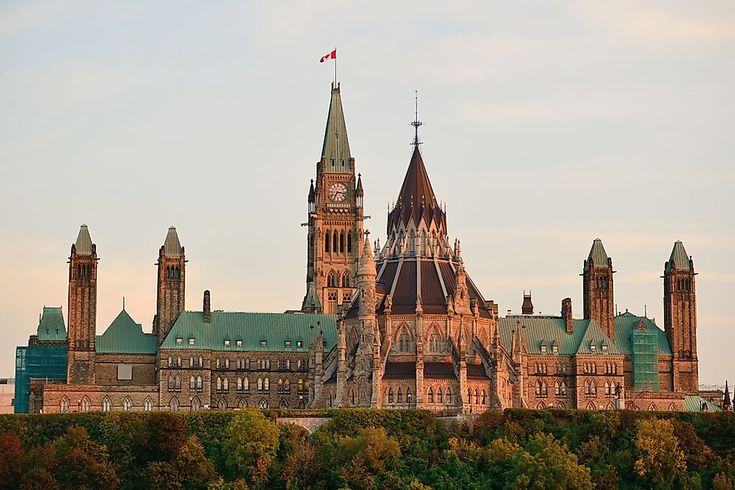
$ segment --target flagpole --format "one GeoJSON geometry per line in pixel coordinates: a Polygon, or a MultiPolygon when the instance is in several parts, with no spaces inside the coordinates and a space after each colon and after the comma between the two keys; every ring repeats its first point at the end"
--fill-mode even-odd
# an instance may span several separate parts
{"type": "Polygon", "coordinates": [[[334,51],[335,49],[334,68],[334,81],[335,89],[337,86],[337,63],[336,50],[337,48],[335,46],[334,51]]]}

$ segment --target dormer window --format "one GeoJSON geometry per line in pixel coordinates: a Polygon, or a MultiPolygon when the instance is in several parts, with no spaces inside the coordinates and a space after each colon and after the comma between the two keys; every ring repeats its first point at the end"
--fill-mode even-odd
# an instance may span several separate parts
{"type": "Polygon", "coordinates": [[[177,337],[176,340],[176,345],[182,345],[183,343],[183,338],[179,337],[177,337]]]}
{"type": "Polygon", "coordinates": [[[541,354],[542,353],[547,353],[547,346],[545,342],[543,340],[540,347],[541,354]]]}
{"type": "Polygon", "coordinates": [[[303,341],[301,340],[297,340],[297,348],[303,348],[303,341]]]}
{"type": "Polygon", "coordinates": [[[190,337],[188,340],[188,344],[191,346],[194,346],[195,344],[195,339],[194,337],[190,337]]]}
{"type": "Polygon", "coordinates": [[[260,342],[260,347],[262,348],[266,348],[267,346],[267,340],[265,339],[261,339],[260,342]]]}
{"type": "Polygon", "coordinates": [[[238,347],[242,347],[243,343],[244,342],[240,339],[236,340],[236,346],[238,347]]]}
{"type": "Polygon", "coordinates": [[[291,340],[285,340],[284,344],[285,348],[290,349],[291,347],[291,340]]]}
{"type": "Polygon", "coordinates": [[[552,353],[554,354],[558,354],[559,351],[558,346],[558,345],[555,340],[552,344],[552,353]]]}
{"type": "Polygon", "coordinates": [[[224,339],[224,345],[225,347],[229,347],[230,345],[230,339],[224,339]]]}
{"type": "Polygon", "coordinates": [[[596,344],[595,346],[594,341],[591,341],[589,347],[591,352],[596,352],[596,344]]]}
{"type": "Polygon", "coordinates": [[[608,352],[608,346],[606,342],[603,342],[601,348],[602,348],[602,352],[608,352]]]}

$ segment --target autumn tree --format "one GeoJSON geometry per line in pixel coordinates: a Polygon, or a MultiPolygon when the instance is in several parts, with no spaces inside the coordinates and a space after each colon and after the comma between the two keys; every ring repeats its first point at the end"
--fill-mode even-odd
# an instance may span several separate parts
{"type": "Polygon", "coordinates": [[[566,446],[559,443],[551,434],[539,433],[530,437],[524,449],[518,451],[508,479],[508,488],[553,489],[589,489],[593,488],[589,469],[579,464],[576,455],[570,452],[566,446]]]}
{"type": "Polygon", "coordinates": [[[670,420],[654,418],[642,420],[638,423],[635,440],[635,447],[638,454],[634,464],[634,470],[637,476],[646,478],[654,488],[671,488],[675,480],[686,476],[686,454],[681,448],[674,432],[674,426],[670,420]]]}
{"type": "Polygon", "coordinates": [[[70,426],[64,435],[55,441],[52,445],[55,457],[51,472],[61,487],[84,490],[101,489],[117,489],[120,485],[116,472],[110,461],[106,446],[93,442],[84,428],[77,426],[70,426]]]}
{"type": "Polygon", "coordinates": [[[0,435],[0,473],[0,489],[12,489],[18,487],[25,463],[25,453],[19,437],[15,433],[3,432],[0,435]]]}
{"type": "Polygon", "coordinates": [[[279,428],[275,423],[265,418],[261,411],[252,409],[241,411],[234,415],[227,429],[228,436],[224,442],[227,467],[236,475],[242,475],[256,484],[265,483],[268,478],[268,470],[275,460],[279,437],[279,428]]]}

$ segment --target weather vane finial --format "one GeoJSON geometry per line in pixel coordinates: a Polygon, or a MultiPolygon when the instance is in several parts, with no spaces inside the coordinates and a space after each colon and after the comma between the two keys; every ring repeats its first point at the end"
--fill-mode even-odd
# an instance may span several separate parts
{"type": "Polygon", "coordinates": [[[415,129],[415,135],[414,139],[412,143],[415,147],[419,147],[417,146],[423,143],[418,139],[418,129],[423,123],[418,120],[418,93],[419,92],[415,91],[415,120],[411,124],[415,129]]]}

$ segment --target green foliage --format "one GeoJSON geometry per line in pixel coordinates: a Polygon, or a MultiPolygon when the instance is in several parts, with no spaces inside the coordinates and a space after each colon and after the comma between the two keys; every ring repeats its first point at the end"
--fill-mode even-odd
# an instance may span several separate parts
{"type": "Polygon", "coordinates": [[[490,411],[475,417],[444,419],[419,410],[339,410],[204,411],[184,413],[96,413],[53,415],[0,416],[0,487],[47,490],[78,488],[240,490],[252,488],[302,489],[353,488],[449,489],[562,488],[732,488],[735,481],[735,416],[731,413],[658,413],[623,411],[525,410],[490,411]],[[313,434],[296,425],[275,425],[276,418],[297,416],[332,417],[313,434]]]}

